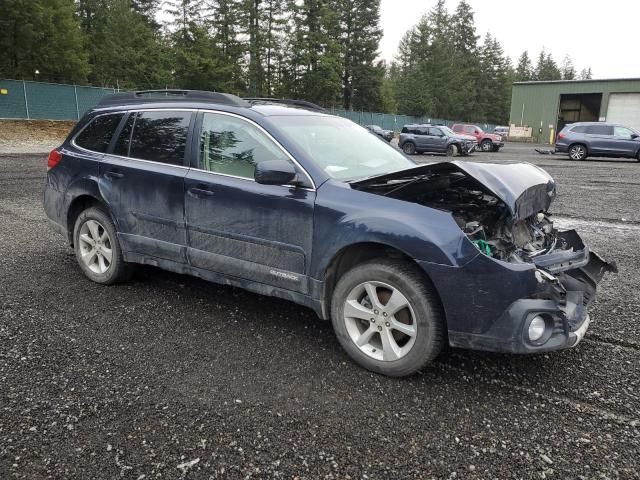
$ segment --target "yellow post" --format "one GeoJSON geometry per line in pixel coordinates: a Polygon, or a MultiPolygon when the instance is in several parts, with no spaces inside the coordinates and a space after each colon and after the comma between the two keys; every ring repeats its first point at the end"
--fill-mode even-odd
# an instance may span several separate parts
{"type": "Polygon", "coordinates": [[[553,144],[554,142],[554,128],[551,128],[550,131],[549,144],[553,144]]]}

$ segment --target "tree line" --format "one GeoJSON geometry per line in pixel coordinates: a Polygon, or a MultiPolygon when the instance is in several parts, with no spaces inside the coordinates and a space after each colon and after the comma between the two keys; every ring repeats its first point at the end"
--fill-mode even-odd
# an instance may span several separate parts
{"type": "Polygon", "coordinates": [[[577,74],[569,56],[558,66],[549,52],[542,51],[535,66],[525,51],[514,68],[497,40],[488,33],[481,41],[476,32],[473,9],[463,0],[451,15],[442,0],[405,34],[394,61],[387,63],[379,59],[380,27],[380,0],[0,0],[0,77],[46,81],[83,83],[127,89],[183,88],[221,91],[256,97],[294,97],[341,108],[503,123],[508,119],[512,81],[590,78],[590,69],[577,74]]]}

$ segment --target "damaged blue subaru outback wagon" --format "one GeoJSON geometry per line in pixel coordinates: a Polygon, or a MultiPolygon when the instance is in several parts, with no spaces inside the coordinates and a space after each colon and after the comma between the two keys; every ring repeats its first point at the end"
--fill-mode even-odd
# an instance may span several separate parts
{"type": "Polygon", "coordinates": [[[89,279],[107,285],[127,279],[134,264],[146,264],[267,295],[285,298],[314,309],[320,317],[331,320],[339,343],[360,366],[392,377],[412,374],[434,358],[446,343],[456,347],[514,353],[545,352],[573,347],[581,340],[589,324],[588,307],[604,274],[616,268],[591,252],[574,230],[557,231],[548,210],[556,194],[556,184],[546,172],[530,164],[451,162],[417,164],[358,125],[305,102],[244,99],[221,93],[187,91],[119,93],[105,98],[79,122],[62,146],[51,152],[43,206],[51,223],[73,247],[80,267],[89,279]]]}

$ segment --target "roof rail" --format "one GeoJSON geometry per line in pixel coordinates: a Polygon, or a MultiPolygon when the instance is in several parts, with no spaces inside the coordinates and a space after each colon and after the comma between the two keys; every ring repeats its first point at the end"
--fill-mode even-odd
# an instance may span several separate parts
{"type": "Polygon", "coordinates": [[[125,105],[129,103],[154,103],[182,101],[189,101],[220,104],[238,107],[249,107],[250,104],[238,97],[230,94],[206,91],[171,89],[162,89],[160,90],[147,90],[116,93],[102,97],[98,104],[99,107],[106,106],[121,105],[125,105]]]}
{"type": "Polygon", "coordinates": [[[326,109],[314,103],[303,100],[294,99],[264,98],[245,98],[241,99],[253,104],[280,104],[303,108],[317,111],[326,112],[326,109]]]}

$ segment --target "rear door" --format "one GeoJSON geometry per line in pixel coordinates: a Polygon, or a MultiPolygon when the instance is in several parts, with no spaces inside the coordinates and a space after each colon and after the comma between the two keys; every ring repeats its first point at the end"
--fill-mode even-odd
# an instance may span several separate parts
{"type": "Polygon", "coordinates": [[[194,112],[182,110],[148,110],[132,112],[123,120],[118,137],[113,141],[109,151],[100,166],[100,183],[102,192],[112,211],[117,223],[119,238],[126,256],[139,255],[148,259],[159,258],[181,263],[186,262],[186,234],[184,218],[184,179],[188,171],[185,161],[188,148],[189,131],[194,121],[194,112]]]}
{"type": "Polygon", "coordinates": [[[417,149],[421,151],[432,151],[430,143],[428,137],[428,127],[418,126],[420,127],[415,127],[415,131],[416,135],[415,136],[417,149]]]}
{"type": "Polygon", "coordinates": [[[188,233],[188,258],[191,265],[228,276],[308,294],[307,267],[312,245],[315,192],[311,179],[267,132],[256,124],[242,117],[222,112],[200,112],[197,129],[199,140],[197,167],[190,170],[185,181],[185,208],[188,233]],[[306,187],[263,185],[254,181],[255,164],[268,160],[284,160],[293,163],[299,172],[300,178],[307,182],[306,187]]]}
{"type": "Polygon", "coordinates": [[[603,124],[601,125],[588,125],[586,128],[586,135],[589,144],[588,147],[590,151],[589,154],[616,154],[617,146],[613,137],[613,127],[610,125],[603,124]]]}

